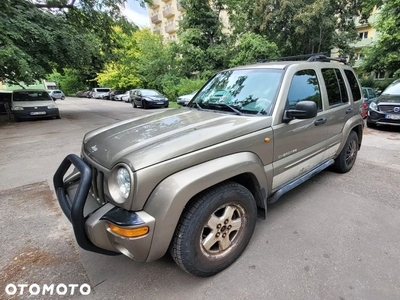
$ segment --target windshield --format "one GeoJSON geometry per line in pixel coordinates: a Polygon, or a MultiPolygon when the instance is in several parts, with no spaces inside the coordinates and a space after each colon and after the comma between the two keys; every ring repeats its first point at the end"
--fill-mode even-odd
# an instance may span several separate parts
{"type": "Polygon", "coordinates": [[[225,71],[218,74],[208,82],[192,101],[189,107],[199,107],[205,109],[209,109],[227,111],[232,111],[232,107],[244,114],[256,114],[271,115],[280,83],[283,74],[283,70],[269,69],[245,69],[241,70],[235,70],[225,71]]]}
{"type": "Polygon", "coordinates": [[[51,100],[51,98],[47,92],[45,91],[19,91],[13,93],[13,101],[34,101],[51,100]]]}
{"type": "Polygon", "coordinates": [[[389,85],[383,93],[384,94],[396,95],[400,95],[400,81],[398,82],[397,82],[393,84],[389,85]]]}
{"type": "Polygon", "coordinates": [[[157,92],[158,91],[152,90],[143,90],[141,91],[143,96],[158,96],[161,94],[157,92]]]}

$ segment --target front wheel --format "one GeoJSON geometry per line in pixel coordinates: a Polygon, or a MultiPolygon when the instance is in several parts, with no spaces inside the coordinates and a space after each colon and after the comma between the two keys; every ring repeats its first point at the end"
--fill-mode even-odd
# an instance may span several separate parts
{"type": "Polygon", "coordinates": [[[62,95],[61,100],[65,100],[65,96],[63,96],[62,95]]]}
{"type": "Polygon", "coordinates": [[[337,157],[333,166],[334,170],[339,173],[345,173],[349,171],[350,171],[354,164],[357,156],[359,144],[358,141],[358,136],[356,132],[352,130],[343,148],[338,157],[337,157]]]}
{"type": "Polygon", "coordinates": [[[142,107],[143,109],[147,109],[148,107],[148,106],[146,102],[142,100],[142,107]]]}
{"type": "Polygon", "coordinates": [[[233,182],[226,182],[215,186],[203,192],[194,198],[186,208],[181,217],[170,247],[170,253],[177,264],[184,270],[193,275],[201,277],[208,277],[216,274],[228,267],[237,260],[245,249],[250,240],[255,227],[257,215],[257,207],[253,196],[250,191],[240,184],[233,182]]]}

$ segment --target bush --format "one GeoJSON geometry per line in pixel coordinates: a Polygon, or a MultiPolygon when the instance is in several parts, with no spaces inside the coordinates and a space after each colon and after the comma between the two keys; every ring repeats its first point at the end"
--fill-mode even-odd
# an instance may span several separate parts
{"type": "Polygon", "coordinates": [[[206,81],[202,79],[191,79],[185,78],[179,79],[178,77],[171,75],[165,75],[162,81],[162,92],[167,96],[170,101],[176,101],[179,96],[192,93],[192,92],[201,88],[206,81]]]}

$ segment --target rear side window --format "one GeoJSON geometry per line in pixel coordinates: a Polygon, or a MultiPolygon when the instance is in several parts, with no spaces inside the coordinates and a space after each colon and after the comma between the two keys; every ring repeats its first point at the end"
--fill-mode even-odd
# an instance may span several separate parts
{"type": "Polygon", "coordinates": [[[310,69],[311,70],[302,70],[297,72],[293,77],[290,88],[288,96],[288,109],[294,109],[297,103],[303,101],[314,101],[317,105],[318,110],[322,110],[322,102],[320,93],[320,89],[318,79],[315,71],[310,69]]]}
{"type": "Polygon", "coordinates": [[[360,88],[354,73],[350,70],[346,70],[344,71],[350,85],[351,93],[352,91],[353,100],[356,101],[360,100],[361,98],[360,88]]]}
{"type": "Polygon", "coordinates": [[[335,106],[343,104],[348,102],[349,100],[346,87],[343,78],[339,69],[335,69],[322,69],[322,72],[326,87],[329,101],[329,106],[335,106]]]}

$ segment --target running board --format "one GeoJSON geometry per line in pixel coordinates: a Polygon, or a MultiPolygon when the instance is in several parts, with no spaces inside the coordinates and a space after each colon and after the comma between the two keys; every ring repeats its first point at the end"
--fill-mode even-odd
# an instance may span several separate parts
{"type": "Polygon", "coordinates": [[[285,185],[272,195],[267,201],[269,203],[275,203],[282,196],[286,193],[303,183],[315,175],[319,173],[331,165],[335,162],[333,159],[330,159],[302,176],[291,181],[285,185]]]}

